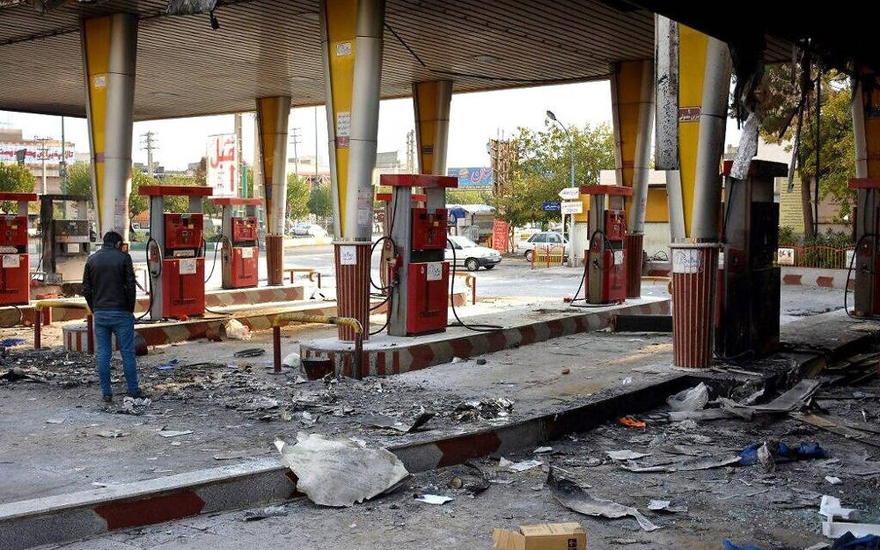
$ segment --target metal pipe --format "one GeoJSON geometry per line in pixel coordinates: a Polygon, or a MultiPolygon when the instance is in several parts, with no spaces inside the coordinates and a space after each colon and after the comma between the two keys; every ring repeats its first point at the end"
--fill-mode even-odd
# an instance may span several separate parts
{"type": "Polygon", "coordinates": [[[699,124],[699,142],[697,152],[691,237],[698,242],[717,242],[719,238],[718,226],[721,194],[720,161],[723,151],[730,81],[731,63],[727,44],[709,36],[707,44],[706,65],[704,76],[702,106],[699,124]]]}

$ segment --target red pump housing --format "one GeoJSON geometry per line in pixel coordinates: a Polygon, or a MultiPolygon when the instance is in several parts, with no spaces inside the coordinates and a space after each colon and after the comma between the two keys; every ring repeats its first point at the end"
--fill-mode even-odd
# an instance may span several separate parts
{"type": "Polygon", "coordinates": [[[591,195],[588,228],[590,236],[589,249],[585,251],[585,274],[586,302],[593,304],[608,304],[624,302],[626,298],[627,278],[625,241],[627,233],[627,228],[624,207],[624,197],[632,194],[632,188],[620,186],[595,185],[581,187],[581,193],[591,195]]]}
{"type": "Polygon", "coordinates": [[[18,201],[19,214],[0,214],[0,306],[7,305],[26,305],[29,301],[29,285],[30,281],[29,272],[28,233],[27,202],[37,201],[37,194],[27,193],[0,193],[0,201],[18,201]]]}
{"type": "Polygon", "coordinates": [[[205,305],[204,266],[204,259],[202,251],[203,227],[204,222],[202,213],[165,213],[165,254],[162,262],[163,308],[166,317],[179,318],[203,314],[205,305]]]}

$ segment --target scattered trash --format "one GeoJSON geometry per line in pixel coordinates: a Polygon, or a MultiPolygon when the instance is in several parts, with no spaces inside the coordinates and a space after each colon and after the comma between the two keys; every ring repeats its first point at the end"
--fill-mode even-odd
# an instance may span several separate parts
{"type": "Polygon", "coordinates": [[[520,526],[518,531],[497,528],[492,530],[493,548],[504,550],[520,550],[524,549],[549,550],[586,550],[586,533],[578,522],[565,523],[545,524],[520,526]]]}
{"type": "Polygon", "coordinates": [[[300,419],[305,425],[309,426],[314,425],[318,421],[319,417],[318,415],[315,415],[307,411],[303,411],[300,415],[300,419]]]}
{"type": "Polygon", "coordinates": [[[123,398],[121,405],[122,406],[115,411],[119,414],[127,414],[137,416],[143,415],[151,405],[151,398],[135,398],[127,396],[123,398]]]}
{"type": "Polygon", "coordinates": [[[346,439],[331,439],[318,434],[298,433],[295,446],[276,438],[275,444],[281,455],[281,463],[291,469],[297,477],[297,490],[304,493],[315,503],[323,506],[345,507],[374,497],[390,490],[410,475],[401,461],[387,449],[368,449],[346,439]]]}
{"type": "Polygon", "coordinates": [[[647,507],[651,511],[660,512],[660,511],[672,513],[683,513],[688,511],[687,507],[676,507],[671,505],[671,501],[665,500],[650,500],[647,507]]]}
{"type": "Polygon", "coordinates": [[[769,403],[762,405],[756,405],[752,407],[756,412],[775,413],[780,413],[791,412],[802,408],[819,388],[822,381],[813,379],[804,379],[799,382],[793,387],[769,403]]]}
{"type": "Polygon", "coordinates": [[[250,329],[239,321],[235,319],[229,319],[224,326],[227,337],[234,340],[248,340],[251,338],[250,329]]]}
{"type": "Polygon", "coordinates": [[[582,488],[573,482],[566,479],[557,477],[552,470],[547,480],[554,498],[566,508],[585,515],[615,519],[630,516],[635,518],[641,528],[646,531],[653,531],[659,528],[633,507],[628,507],[612,501],[598,498],[591,496],[582,488]]]}
{"type": "Polygon", "coordinates": [[[835,497],[827,495],[822,495],[820,504],[819,514],[824,516],[829,521],[836,519],[842,519],[852,521],[859,521],[859,510],[848,508],[843,508],[839,499],[835,497]]]}
{"type": "Polygon", "coordinates": [[[880,536],[873,534],[858,536],[848,531],[836,539],[830,547],[830,550],[876,550],[880,549],[880,536]]]}
{"type": "Polygon", "coordinates": [[[51,418],[46,420],[46,423],[51,424],[62,424],[64,421],[64,419],[55,419],[51,418]]]}
{"type": "Polygon", "coordinates": [[[876,428],[850,422],[844,419],[825,415],[791,412],[788,416],[822,429],[865,444],[876,447],[880,447],[880,438],[877,437],[876,428]]]}
{"type": "Polygon", "coordinates": [[[480,366],[485,365],[487,362],[487,360],[483,358],[479,358],[477,359],[476,359],[475,363],[480,366]]]}
{"type": "Polygon", "coordinates": [[[299,354],[295,352],[292,352],[282,359],[282,366],[289,368],[299,368],[301,364],[301,359],[299,354]]]}
{"type": "Polygon", "coordinates": [[[308,380],[317,380],[334,375],[334,365],[332,361],[327,359],[304,358],[306,359],[301,359],[302,372],[308,380]]]}
{"type": "Polygon", "coordinates": [[[5,348],[9,348],[18,346],[23,344],[27,341],[23,338],[7,338],[0,341],[0,347],[5,348]]]}
{"type": "Polygon", "coordinates": [[[663,473],[682,472],[704,470],[727,466],[735,464],[740,461],[740,457],[736,455],[720,456],[721,457],[704,456],[688,457],[682,460],[671,462],[667,460],[660,463],[650,464],[639,464],[634,461],[621,462],[620,467],[625,470],[637,473],[663,473]]]}
{"type": "Polygon", "coordinates": [[[107,438],[117,438],[124,437],[130,435],[128,432],[124,432],[121,430],[109,430],[107,431],[103,431],[96,433],[97,436],[107,438]]]}
{"type": "Polygon", "coordinates": [[[830,483],[832,485],[839,485],[843,483],[842,479],[838,477],[829,475],[824,478],[826,482],[830,483]]]}
{"type": "Polygon", "coordinates": [[[415,431],[422,427],[436,415],[436,412],[423,410],[419,413],[415,418],[408,422],[404,422],[387,416],[382,416],[376,415],[365,418],[362,423],[375,427],[392,429],[402,433],[410,433],[415,431]]]}
{"type": "Polygon", "coordinates": [[[247,511],[243,519],[245,521],[255,521],[273,517],[287,516],[289,512],[283,505],[281,506],[272,506],[253,511],[247,511]]]}
{"type": "Polygon", "coordinates": [[[441,495],[427,494],[423,494],[416,497],[415,500],[421,502],[428,504],[441,505],[455,500],[451,497],[441,495]]]}
{"type": "Polygon", "coordinates": [[[544,446],[534,449],[533,454],[542,454],[549,453],[553,451],[553,448],[550,446],[544,446]]]}
{"type": "Polygon", "coordinates": [[[455,469],[455,474],[447,484],[448,488],[465,491],[472,495],[476,495],[484,491],[489,488],[490,482],[486,477],[484,472],[478,467],[470,462],[466,462],[462,466],[455,469]]]}
{"type": "Polygon", "coordinates": [[[734,544],[729,540],[725,539],[722,543],[723,550],[765,550],[761,548],[753,545],[738,546],[734,544]]]}
{"type": "MultiPolygon", "coordinates": [[[[856,540],[844,538],[847,534],[857,539],[864,538],[868,538],[868,542],[872,541],[877,544],[876,540],[880,535],[880,524],[876,524],[845,522],[837,522],[829,520],[822,522],[822,533],[825,537],[834,539],[843,539],[848,542],[842,544],[854,544],[856,540]]],[[[838,549],[839,548],[861,548],[856,546],[837,546],[837,540],[832,548],[838,549]]]]}
{"type": "Polygon", "coordinates": [[[642,453],[631,451],[633,450],[626,449],[622,450],[612,451],[607,451],[606,454],[613,460],[634,460],[645,457],[650,456],[650,453],[642,453]]]}
{"type": "Polygon", "coordinates": [[[542,461],[534,459],[521,461],[515,463],[503,457],[501,457],[499,461],[499,467],[510,471],[519,473],[541,465],[542,461]]]}
{"type": "Polygon", "coordinates": [[[258,357],[264,355],[267,351],[263,348],[248,348],[241,350],[237,351],[232,355],[237,358],[241,358],[258,357]]]}
{"type": "Polygon", "coordinates": [[[621,385],[631,385],[633,380],[632,377],[626,377],[621,381],[621,385]]]}
{"type": "Polygon", "coordinates": [[[563,368],[561,372],[562,375],[567,375],[571,372],[569,368],[563,368]]]}
{"type": "Polygon", "coordinates": [[[179,363],[179,359],[174,358],[165,363],[157,365],[157,369],[165,371],[174,369],[179,363]]]}
{"type": "Polygon", "coordinates": [[[168,438],[186,435],[192,434],[194,432],[191,430],[166,430],[164,429],[157,432],[161,437],[168,438]]]}
{"type": "Polygon", "coordinates": [[[753,444],[745,448],[740,454],[741,459],[740,464],[744,466],[749,466],[761,462],[759,452],[762,448],[767,449],[763,452],[767,455],[766,461],[772,459],[772,464],[775,464],[799,460],[824,458],[827,456],[825,451],[818,443],[814,442],[810,443],[802,442],[796,447],[790,447],[784,443],[780,442],[765,442],[761,444],[753,444]]]}
{"type": "Polygon", "coordinates": [[[475,421],[481,418],[486,419],[490,419],[509,416],[513,409],[513,401],[506,398],[495,398],[497,399],[472,400],[466,401],[456,406],[451,416],[454,421],[463,422],[475,421]]]}
{"type": "Polygon", "coordinates": [[[646,428],[646,423],[642,421],[639,421],[631,417],[623,417],[619,419],[620,424],[629,427],[642,429],[646,428]]]}
{"type": "Polygon", "coordinates": [[[702,381],[698,385],[670,396],[666,401],[671,410],[676,412],[701,410],[705,408],[709,399],[708,388],[702,381]]]}

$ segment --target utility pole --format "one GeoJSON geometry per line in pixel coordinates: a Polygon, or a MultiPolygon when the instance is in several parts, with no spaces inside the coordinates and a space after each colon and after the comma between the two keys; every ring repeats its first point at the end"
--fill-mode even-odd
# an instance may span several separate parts
{"type": "Polygon", "coordinates": [[[302,142],[302,133],[301,128],[296,128],[296,127],[292,129],[289,143],[293,145],[294,167],[295,176],[299,177],[298,168],[298,150],[297,145],[302,142]]]}
{"type": "Polygon", "coordinates": [[[155,177],[155,165],[153,159],[153,151],[158,149],[158,141],[156,137],[156,133],[152,131],[148,131],[141,135],[142,140],[141,145],[141,150],[145,150],[147,153],[147,172],[150,177],[155,177]]]}
{"type": "Polygon", "coordinates": [[[42,137],[34,139],[40,142],[41,177],[42,183],[42,194],[48,194],[46,162],[48,157],[47,141],[51,139],[47,137],[42,137]]]}
{"type": "Polygon", "coordinates": [[[59,178],[62,185],[67,179],[67,168],[66,153],[65,130],[65,118],[63,115],[61,118],[61,158],[59,162],[59,178]]]}
{"type": "Polygon", "coordinates": [[[415,172],[415,130],[411,130],[407,133],[406,140],[406,161],[407,173],[411,174],[415,172]]]}

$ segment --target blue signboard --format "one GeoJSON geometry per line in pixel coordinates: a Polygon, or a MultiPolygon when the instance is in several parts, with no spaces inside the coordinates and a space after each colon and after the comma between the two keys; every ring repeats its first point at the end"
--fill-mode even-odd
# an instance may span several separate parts
{"type": "Polygon", "coordinates": [[[458,188],[463,189],[491,189],[493,186],[493,176],[492,169],[487,167],[472,167],[470,168],[448,168],[447,173],[448,176],[453,176],[458,178],[458,188]]]}
{"type": "Polygon", "coordinates": [[[543,202],[543,210],[547,212],[561,212],[561,202],[543,202]]]}

